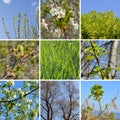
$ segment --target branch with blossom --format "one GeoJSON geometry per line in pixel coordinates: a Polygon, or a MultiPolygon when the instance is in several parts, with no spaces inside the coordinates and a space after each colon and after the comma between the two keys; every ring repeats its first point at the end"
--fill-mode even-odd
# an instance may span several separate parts
{"type": "Polygon", "coordinates": [[[8,120],[15,119],[15,120],[22,119],[29,119],[36,120],[39,115],[39,82],[37,81],[20,81],[15,82],[12,80],[8,81],[0,82],[0,95],[1,93],[0,100],[0,119],[10,119],[8,120]],[[19,84],[19,87],[16,85],[19,84]]]}
{"type": "MultiPolygon", "coordinates": [[[[70,4],[70,6],[65,4],[65,1],[61,3],[56,2],[52,3],[44,2],[46,3],[42,2],[41,17],[42,15],[41,24],[41,37],[44,39],[50,38],[55,39],[78,39],[79,37],[79,16],[78,12],[79,10],[79,6],[80,5],[76,6],[74,5],[74,1],[67,4],[70,4]],[[76,7],[78,8],[77,10],[75,9],[76,7]]],[[[80,1],[75,1],[78,2],[79,5],[79,2],[80,1]]]]}

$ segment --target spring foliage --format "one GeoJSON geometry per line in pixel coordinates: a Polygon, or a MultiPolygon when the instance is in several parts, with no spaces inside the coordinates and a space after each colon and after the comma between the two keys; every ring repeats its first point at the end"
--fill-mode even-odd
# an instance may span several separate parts
{"type": "Polygon", "coordinates": [[[0,49],[1,47],[0,54],[1,52],[0,59],[0,71],[1,69],[0,78],[3,79],[20,79],[24,78],[29,79],[37,79],[38,77],[38,73],[39,55],[39,45],[37,41],[30,42],[24,41],[25,42],[17,41],[7,41],[5,42],[1,41],[0,44],[0,49]]]}
{"type": "Polygon", "coordinates": [[[112,11],[102,12],[91,11],[91,12],[84,14],[81,15],[81,37],[84,39],[119,39],[120,37],[120,18],[116,17],[112,11]]]}
{"type": "Polygon", "coordinates": [[[117,100],[118,94],[112,99],[110,104],[106,103],[105,105],[102,105],[102,97],[104,97],[104,93],[105,91],[103,89],[102,85],[98,84],[94,84],[91,88],[90,90],[90,94],[88,95],[88,99],[85,99],[85,105],[83,105],[82,110],[82,118],[80,119],[84,120],[88,119],[86,120],[101,120],[99,119],[103,120],[101,119],[111,120],[115,120],[115,115],[112,111],[111,113],[110,107],[112,107],[116,110],[118,109],[116,104],[115,102],[116,98],[117,100]],[[98,110],[97,114],[93,115],[94,111],[95,111],[94,106],[93,104],[93,106],[89,105],[88,100],[89,99],[91,98],[95,101],[97,101],[99,106],[99,110],[98,110]]]}
{"type": "Polygon", "coordinates": [[[87,41],[87,42],[83,40],[82,43],[82,55],[81,59],[82,65],[81,63],[82,75],[80,75],[86,79],[96,79],[94,78],[103,79],[119,79],[120,77],[119,75],[120,69],[119,70],[120,66],[119,59],[120,59],[119,55],[120,53],[119,48],[120,44],[119,41],[114,40],[98,41],[87,41]]]}

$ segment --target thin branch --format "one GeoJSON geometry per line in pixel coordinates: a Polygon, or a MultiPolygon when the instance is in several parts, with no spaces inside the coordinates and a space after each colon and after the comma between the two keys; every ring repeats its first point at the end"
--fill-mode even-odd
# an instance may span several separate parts
{"type": "MultiPolygon", "coordinates": [[[[0,103],[13,102],[17,101],[21,99],[21,97],[18,97],[18,98],[11,100],[0,100],[0,103]]],[[[39,87],[36,88],[27,93],[22,96],[25,97],[30,94],[39,89],[39,87]]]]}
{"type": "Polygon", "coordinates": [[[9,33],[6,28],[4,20],[4,17],[2,17],[3,26],[5,31],[5,33],[8,39],[10,38],[9,35],[9,33]]]}
{"type": "Polygon", "coordinates": [[[41,116],[43,120],[48,120],[46,119],[45,118],[42,114],[41,116]]]}
{"type": "MultiPolygon", "coordinates": [[[[85,54],[84,54],[81,59],[82,67],[81,65],[82,73],[82,77],[84,77],[84,73],[83,75],[84,72],[89,66],[90,65],[94,62],[94,60],[90,60],[90,61],[83,62],[85,57],[85,54]],[[83,65],[83,63],[84,63],[84,64],[83,65]]],[[[105,47],[107,49],[108,46],[110,45],[111,41],[107,41],[109,42],[106,42],[99,46],[101,47],[105,47]]],[[[85,49],[90,46],[85,46],[84,49],[83,48],[82,53],[84,53],[83,51],[85,49]]],[[[103,56],[98,57],[101,58],[103,56]]],[[[96,64],[98,62],[93,63],[96,64]]],[[[94,69],[90,70],[93,71],[93,70],[94,69]]],[[[84,45],[83,44],[83,46],[84,46],[84,45]]],[[[89,72],[89,74],[90,74],[90,73],[89,72]]]]}
{"type": "Polygon", "coordinates": [[[41,107],[47,112],[48,112],[46,108],[41,104],[41,107]]]}
{"type": "Polygon", "coordinates": [[[72,119],[80,114],[79,113],[78,111],[77,113],[73,115],[71,119],[72,119]]]}
{"type": "MultiPolygon", "coordinates": [[[[94,55],[96,59],[98,66],[99,67],[101,68],[98,56],[97,56],[95,48],[92,41],[90,41],[90,43],[94,53],[94,55]]],[[[101,69],[100,72],[102,79],[104,79],[104,75],[101,69]]]]}
{"type": "MultiPolygon", "coordinates": [[[[22,60],[22,57],[20,60],[18,64],[18,65],[14,66],[16,67],[19,67],[20,66],[24,63],[31,59],[32,57],[39,53],[39,51],[37,51],[33,53],[34,54],[30,56],[25,59],[22,60]]],[[[7,71],[6,74],[1,78],[3,79],[7,79],[13,77],[13,75],[11,74],[7,74],[7,71]]]]}
{"type": "Polygon", "coordinates": [[[0,59],[0,62],[6,61],[12,57],[13,56],[8,55],[10,56],[8,56],[5,58],[0,59]]]}

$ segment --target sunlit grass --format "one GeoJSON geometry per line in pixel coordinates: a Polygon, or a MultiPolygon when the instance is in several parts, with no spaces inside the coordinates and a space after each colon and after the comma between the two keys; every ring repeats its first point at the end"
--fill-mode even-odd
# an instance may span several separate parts
{"type": "Polygon", "coordinates": [[[42,41],[41,44],[41,78],[44,79],[79,79],[79,41],[42,41]]]}

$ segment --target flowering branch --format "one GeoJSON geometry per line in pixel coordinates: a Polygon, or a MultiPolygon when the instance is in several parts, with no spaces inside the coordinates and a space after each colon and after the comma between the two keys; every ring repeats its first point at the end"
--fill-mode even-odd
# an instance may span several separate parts
{"type": "MultiPolygon", "coordinates": [[[[70,39],[74,36],[71,35],[79,36],[78,30],[78,18],[75,12],[76,12],[78,11],[73,11],[72,6],[71,8],[62,3],[61,5],[57,5],[59,4],[54,2],[51,4],[50,2],[48,7],[48,3],[42,3],[46,5],[43,5],[42,10],[43,15],[41,24],[43,27],[42,26],[42,31],[47,33],[47,35],[45,33],[45,37],[48,36],[48,38],[52,37],[53,38],[57,38],[70,39]],[[76,19],[77,21],[75,21],[76,19]],[[48,31],[45,31],[46,30],[48,31]]],[[[42,35],[44,35],[43,33],[42,35]]]]}
{"type": "MultiPolygon", "coordinates": [[[[17,100],[21,99],[21,97],[18,97],[18,98],[11,100],[0,100],[0,103],[12,102],[19,101],[17,100]]],[[[27,93],[22,96],[22,98],[28,96],[30,94],[39,89],[39,87],[36,88],[27,93]]]]}

